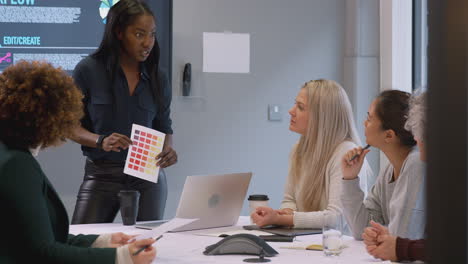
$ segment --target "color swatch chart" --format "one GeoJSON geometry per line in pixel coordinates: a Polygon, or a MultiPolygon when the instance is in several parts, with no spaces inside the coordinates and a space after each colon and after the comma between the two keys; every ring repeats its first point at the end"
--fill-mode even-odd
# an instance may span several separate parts
{"type": "Polygon", "coordinates": [[[165,134],[155,130],[139,125],[133,124],[132,129],[131,138],[133,142],[132,146],[129,149],[125,166],[123,173],[157,183],[159,172],[159,166],[157,166],[155,157],[162,151],[165,137],[165,134]]]}

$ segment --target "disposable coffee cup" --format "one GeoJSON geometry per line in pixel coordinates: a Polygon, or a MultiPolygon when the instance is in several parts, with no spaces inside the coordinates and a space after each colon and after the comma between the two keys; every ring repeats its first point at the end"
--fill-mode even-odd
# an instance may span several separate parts
{"type": "Polygon", "coordinates": [[[120,210],[123,223],[123,225],[133,225],[136,223],[136,219],[138,214],[138,207],[140,194],[138,191],[134,190],[121,190],[118,195],[119,196],[120,204],[120,210]]]}
{"type": "MultiPolygon", "coordinates": [[[[261,206],[264,207],[268,207],[268,203],[269,199],[267,195],[257,194],[253,195],[250,195],[248,198],[250,211],[250,215],[255,212],[256,208],[261,206]]],[[[251,217],[250,216],[250,220],[253,225],[253,221],[251,217]]]]}

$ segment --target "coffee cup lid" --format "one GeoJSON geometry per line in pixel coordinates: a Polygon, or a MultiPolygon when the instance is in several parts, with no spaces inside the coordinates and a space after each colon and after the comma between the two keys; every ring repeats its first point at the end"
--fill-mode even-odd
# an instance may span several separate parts
{"type": "Polygon", "coordinates": [[[248,198],[249,201],[265,201],[269,200],[268,196],[266,195],[257,194],[253,195],[250,195],[248,198]]]}

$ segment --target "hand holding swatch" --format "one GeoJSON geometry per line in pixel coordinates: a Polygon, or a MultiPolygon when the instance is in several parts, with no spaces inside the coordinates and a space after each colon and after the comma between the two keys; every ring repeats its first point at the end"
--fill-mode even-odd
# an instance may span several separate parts
{"type": "Polygon", "coordinates": [[[125,164],[124,173],[130,175],[153,182],[157,183],[160,167],[156,165],[156,161],[155,157],[162,151],[164,143],[165,134],[155,130],[138,125],[133,124],[132,128],[131,139],[133,143],[128,152],[127,159],[125,164]]]}

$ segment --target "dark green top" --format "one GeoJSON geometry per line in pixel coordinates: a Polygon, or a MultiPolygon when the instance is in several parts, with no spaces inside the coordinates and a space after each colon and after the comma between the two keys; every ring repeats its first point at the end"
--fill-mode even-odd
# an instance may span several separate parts
{"type": "Polygon", "coordinates": [[[69,235],[69,221],[65,208],[58,195],[45,175],[36,159],[27,151],[16,150],[10,149],[0,142],[0,226],[2,234],[0,241],[0,263],[25,263],[32,260],[38,263],[115,263],[116,249],[106,248],[89,248],[96,239],[98,235],[69,235]]]}

